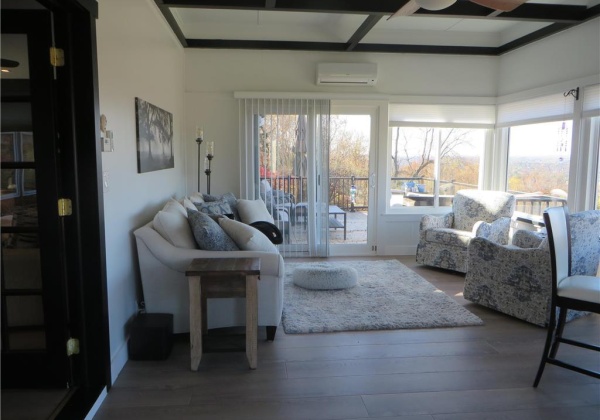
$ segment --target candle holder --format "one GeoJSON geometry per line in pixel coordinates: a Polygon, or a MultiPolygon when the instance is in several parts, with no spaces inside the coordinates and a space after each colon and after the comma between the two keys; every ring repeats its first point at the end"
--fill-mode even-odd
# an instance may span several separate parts
{"type": "Polygon", "coordinates": [[[196,134],[196,141],[198,148],[198,161],[197,182],[197,189],[198,193],[200,191],[201,163],[201,154],[200,147],[203,141],[203,130],[198,128],[197,127],[196,134]]]}
{"type": "Polygon", "coordinates": [[[207,154],[206,158],[205,159],[205,171],[204,171],[207,177],[207,194],[210,194],[210,190],[211,170],[211,162],[214,156],[211,154],[207,154]]]}

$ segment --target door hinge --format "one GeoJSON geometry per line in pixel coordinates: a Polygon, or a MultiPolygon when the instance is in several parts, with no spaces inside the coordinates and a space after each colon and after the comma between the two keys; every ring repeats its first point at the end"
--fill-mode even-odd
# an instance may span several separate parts
{"type": "Polygon", "coordinates": [[[58,215],[61,217],[69,216],[72,215],[72,203],[70,199],[66,198],[60,198],[58,201],[58,215]]]}
{"type": "Polygon", "coordinates": [[[59,48],[54,47],[50,47],[50,64],[54,67],[60,67],[64,66],[65,63],[64,58],[64,50],[59,48]]]}
{"type": "Polygon", "coordinates": [[[67,349],[67,356],[71,356],[74,355],[79,354],[80,350],[79,344],[79,340],[75,338],[69,338],[66,345],[67,349]]]}

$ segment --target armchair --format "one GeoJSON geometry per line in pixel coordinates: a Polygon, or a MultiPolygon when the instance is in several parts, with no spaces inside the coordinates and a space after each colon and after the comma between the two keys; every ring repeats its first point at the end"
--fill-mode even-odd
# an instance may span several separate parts
{"type": "MultiPolygon", "coordinates": [[[[518,230],[513,236],[512,245],[501,245],[482,238],[475,238],[471,241],[468,252],[468,268],[465,279],[464,298],[475,303],[540,326],[545,326],[549,323],[552,292],[552,273],[549,247],[545,232],[518,230]]],[[[595,275],[600,261],[600,211],[594,210],[571,214],[570,221],[572,244],[572,273],[579,275],[595,275]]],[[[570,310],[567,316],[567,321],[581,316],[582,312],[570,310]]]]}
{"type": "Polygon", "coordinates": [[[462,190],[457,192],[453,199],[452,212],[442,216],[436,216],[426,215],[422,217],[420,225],[420,238],[416,254],[416,261],[421,264],[433,266],[465,273],[467,269],[467,249],[472,239],[476,237],[483,237],[497,243],[507,244],[510,230],[510,220],[515,208],[515,196],[506,192],[496,191],[462,190]]]}

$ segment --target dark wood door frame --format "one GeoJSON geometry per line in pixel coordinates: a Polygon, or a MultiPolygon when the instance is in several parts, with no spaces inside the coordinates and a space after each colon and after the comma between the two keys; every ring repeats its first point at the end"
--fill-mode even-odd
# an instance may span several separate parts
{"type": "MultiPolygon", "coordinates": [[[[61,219],[65,250],[63,260],[68,292],[69,325],[63,326],[80,341],[80,355],[71,357],[73,394],[57,418],[76,419],[85,417],[105,387],[109,389],[111,382],[106,273],[101,155],[99,133],[99,115],[96,34],[97,2],[88,0],[40,0],[53,14],[56,47],[62,48],[65,53],[65,66],[57,68],[56,90],[54,94],[57,102],[54,118],[59,136],[59,160],[57,164],[59,175],[57,193],[61,197],[71,198],[73,205],[73,215],[61,219]]],[[[14,10],[2,10],[2,26],[4,31],[12,14],[23,12],[14,10]]]]}

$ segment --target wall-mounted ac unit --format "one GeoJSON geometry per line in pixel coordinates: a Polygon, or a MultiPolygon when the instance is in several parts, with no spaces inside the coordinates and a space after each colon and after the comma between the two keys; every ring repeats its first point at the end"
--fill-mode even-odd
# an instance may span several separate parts
{"type": "Polygon", "coordinates": [[[319,63],[317,67],[317,85],[356,86],[373,86],[377,81],[377,64],[371,63],[319,63]]]}

